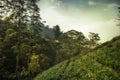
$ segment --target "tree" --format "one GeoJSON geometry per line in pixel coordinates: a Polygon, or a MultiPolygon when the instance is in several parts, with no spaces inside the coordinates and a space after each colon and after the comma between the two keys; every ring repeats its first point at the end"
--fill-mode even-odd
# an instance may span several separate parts
{"type": "Polygon", "coordinates": [[[29,29],[23,28],[21,29],[20,42],[20,44],[18,44],[18,34],[16,25],[8,21],[5,21],[1,20],[0,23],[0,63],[1,61],[0,68],[0,79],[5,80],[18,80],[18,78],[16,74],[16,64],[17,62],[16,57],[19,53],[19,65],[17,65],[18,67],[18,75],[20,80],[32,80],[30,79],[34,77],[30,77],[33,75],[33,76],[37,74],[38,72],[42,72],[43,70],[47,69],[52,66],[54,65],[55,57],[55,51],[57,44],[54,44],[50,41],[46,41],[46,39],[42,38],[41,35],[34,36],[27,30],[29,29]],[[31,69],[29,68],[35,68],[31,66],[37,64],[33,64],[34,60],[32,61],[31,59],[32,55],[38,55],[39,57],[38,65],[40,65],[39,70],[32,71],[28,71],[31,69]],[[33,41],[31,46],[30,42],[31,41],[29,37],[33,37],[32,38],[33,41]]]}
{"type": "Polygon", "coordinates": [[[55,39],[58,39],[61,33],[59,25],[57,25],[53,27],[54,32],[55,36],[55,39]]]}
{"type": "Polygon", "coordinates": [[[120,26],[120,7],[118,7],[118,17],[117,22],[118,20],[117,26],[120,26]]]}
{"type": "Polygon", "coordinates": [[[39,32],[41,30],[40,27],[40,26],[44,26],[43,25],[41,21],[40,12],[38,5],[36,3],[41,0],[0,0],[0,17],[1,15],[0,19],[4,19],[12,22],[21,27],[28,27],[26,26],[27,24],[30,28],[30,31],[34,33],[37,32],[39,32]]]}
{"type": "Polygon", "coordinates": [[[37,73],[40,71],[39,56],[40,55],[33,54],[30,59],[30,63],[28,65],[28,69],[30,72],[32,77],[37,73]]]}
{"type": "Polygon", "coordinates": [[[68,43],[68,45],[71,45],[69,43],[71,43],[71,44],[76,44],[76,46],[84,46],[85,45],[85,37],[84,34],[82,32],[78,32],[79,31],[71,30],[61,35],[60,38],[62,41],[67,41],[65,43],[68,43]],[[68,42],[70,42],[68,43],[68,42]]]}
{"type": "Polygon", "coordinates": [[[15,53],[14,55],[11,49],[11,45],[12,47],[16,42],[16,31],[13,29],[14,25],[13,25],[7,21],[4,21],[0,20],[0,39],[1,37],[0,42],[0,59],[2,67],[1,65],[0,68],[0,73],[1,73],[3,74],[0,74],[1,78],[1,79],[5,80],[3,79],[10,79],[10,80],[14,78],[15,78],[14,72],[15,70],[15,60],[16,62],[15,57],[15,53]]]}
{"type": "Polygon", "coordinates": [[[89,42],[90,48],[94,48],[98,45],[100,44],[98,42],[100,41],[100,37],[99,37],[98,33],[89,32],[88,38],[89,36],[89,42]]]}
{"type": "MultiPolygon", "coordinates": [[[[17,32],[13,33],[12,32],[6,36],[6,40],[8,40],[12,37],[10,36],[13,36],[17,34],[18,39],[16,43],[18,44],[17,51],[18,49],[16,57],[16,75],[18,79],[19,80],[19,73],[18,75],[19,71],[18,73],[19,69],[19,61],[20,63],[19,59],[21,52],[22,54],[21,50],[20,45],[21,47],[22,39],[24,38],[21,38],[22,32],[21,32],[25,26],[29,24],[33,26],[31,27],[32,31],[31,32],[33,33],[37,31],[38,30],[40,30],[40,27],[42,24],[40,20],[41,18],[40,19],[39,9],[36,3],[40,0],[0,0],[0,19],[8,21],[16,25],[17,32]]],[[[7,31],[9,32],[12,30],[7,31]]]]}
{"type": "Polygon", "coordinates": [[[76,55],[81,53],[86,47],[86,40],[87,42],[86,38],[82,32],[80,32],[73,30],[71,30],[67,32],[60,35],[59,39],[61,44],[60,43],[60,47],[57,51],[56,49],[56,63],[58,63],[66,59],[68,59],[74,56],[76,56],[76,55]]]}

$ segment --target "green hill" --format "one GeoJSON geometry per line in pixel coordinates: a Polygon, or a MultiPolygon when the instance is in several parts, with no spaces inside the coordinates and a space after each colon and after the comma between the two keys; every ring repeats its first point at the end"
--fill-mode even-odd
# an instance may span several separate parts
{"type": "Polygon", "coordinates": [[[70,59],[71,60],[67,60],[47,70],[42,73],[41,73],[33,80],[120,80],[120,36],[119,36],[108,42],[107,42],[95,49],[91,52],[86,55],[80,56],[80,55],[70,59]]]}

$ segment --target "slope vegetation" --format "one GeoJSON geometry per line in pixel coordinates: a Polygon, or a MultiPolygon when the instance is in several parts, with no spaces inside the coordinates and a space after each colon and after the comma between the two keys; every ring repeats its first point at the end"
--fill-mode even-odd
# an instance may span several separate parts
{"type": "Polygon", "coordinates": [[[103,45],[98,48],[97,48],[88,54],[83,56],[77,56],[68,60],[65,61],[47,70],[42,73],[41,73],[33,80],[120,80],[120,36],[117,37],[112,40],[108,42],[103,44],[103,45]]]}

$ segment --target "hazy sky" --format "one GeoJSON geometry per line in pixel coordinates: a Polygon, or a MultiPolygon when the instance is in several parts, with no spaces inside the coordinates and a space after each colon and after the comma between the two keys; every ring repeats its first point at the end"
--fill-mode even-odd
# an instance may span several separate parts
{"type": "Polygon", "coordinates": [[[104,41],[112,39],[115,35],[116,36],[120,34],[120,29],[117,25],[116,27],[116,20],[118,13],[117,7],[120,5],[120,0],[41,0],[39,3],[40,8],[41,12],[41,16],[43,21],[46,21],[46,25],[49,25],[51,27],[58,24],[60,26],[61,30],[65,32],[72,29],[83,32],[86,36],[88,33],[88,32],[92,32],[99,33],[100,37],[101,37],[101,41],[104,42],[104,41]]]}

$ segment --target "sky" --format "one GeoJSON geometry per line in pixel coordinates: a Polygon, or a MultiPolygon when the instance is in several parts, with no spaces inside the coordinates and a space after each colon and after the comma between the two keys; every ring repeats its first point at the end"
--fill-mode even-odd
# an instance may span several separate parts
{"type": "Polygon", "coordinates": [[[59,25],[62,31],[65,32],[73,29],[84,33],[87,36],[89,32],[91,32],[98,33],[101,38],[101,42],[104,42],[110,40],[114,37],[120,34],[120,27],[117,26],[116,24],[117,24],[118,10],[117,8],[120,4],[120,0],[40,0],[40,2],[38,4],[40,8],[40,12],[42,20],[42,21],[46,21],[45,25],[49,25],[51,28],[56,25],[59,25]]]}

